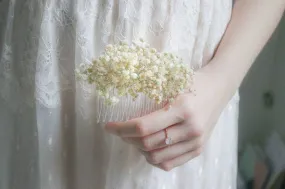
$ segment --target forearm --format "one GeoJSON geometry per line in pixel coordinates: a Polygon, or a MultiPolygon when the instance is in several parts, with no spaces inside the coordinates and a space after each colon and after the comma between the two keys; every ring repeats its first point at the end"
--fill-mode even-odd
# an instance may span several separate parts
{"type": "Polygon", "coordinates": [[[217,50],[213,59],[206,69],[216,72],[226,80],[233,90],[237,89],[254,61],[268,40],[278,24],[284,11],[285,5],[285,0],[237,0],[234,6],[231,20],[223,38],[217,50]]]}

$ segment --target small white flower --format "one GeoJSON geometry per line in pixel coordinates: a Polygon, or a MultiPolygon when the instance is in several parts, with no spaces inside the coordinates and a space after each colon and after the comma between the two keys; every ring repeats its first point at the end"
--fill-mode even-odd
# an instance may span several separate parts
{"type": "Polygon", "coordinates": [[[112,98],[111,96],[111,103],[114,104],[118,103],[119,101],[119,99],[118,98],[113,96],[112,98]]]}
{"type": "Polygon", "coordinates": [[[135,99],[140,92],[159,103],[167,100],[171,101],[187,87],[189,89],[193,83],[194,72],[192,70],[182,63],[182,59],[171,53],[159,53],[155,48],[150,48],[148,44],[142,40],[140,40],[129,45],[123,42],[116,45],[107,45],[103,54],[97,59],[92,62],[92,65],[81,65],[75,71],[78,78],[86,80],[91,84],[95,84],[99,95],[103,97],[107,104],[115,104],[120,100],[110,91],[117,91],[118,96],[123,96],[128,94],[135,99]]]}
{"type": "Polygon", "coordinates": [[[113,49],[113,45],[110,44],[106,46],[105,50],[109,51],[113,49]]]}
{"type": "Polygon", "coordinates": [[[132,79],[135,79],[139,76],[135,73],[132,73],[131,75],[132,79]]]}
{"type": "Polygon", "coordinates": [[[105,61],[108,61],[106,62],[110,61],[110,57],[109,56],[105,56],[105,61]]]}
{"type": "Polygon", "coordinates": [[[123,69],[122,74],[125,76],[129,75],[129,71],[128,70],[124,70],[123,69]]]}
{"type": "Polygon", "coordinates": [[[132,66],[133,65],[137,65],[138,63],[137,59],[135,59],[131,61],[132,66]]]}
{"type": "Polygon", "coordinates": [[[146,73],[146,75],[150,77],[154,75],[153,74],[151,70],[148,70],[146,73]]]}
{"type": "Polygon", "coordinates": [[[153,66],[152,71],[154,72],[158,72],[158,67],[157,66],[153,66]]]}

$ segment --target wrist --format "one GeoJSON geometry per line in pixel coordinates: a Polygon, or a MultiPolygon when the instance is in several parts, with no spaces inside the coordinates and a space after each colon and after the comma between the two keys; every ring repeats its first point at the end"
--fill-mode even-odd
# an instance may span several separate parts
{"type": "Polygon", "coordinates": [[[207,75],[212,80],[211,83],[213,83],[214,87],[219,95],[224,97],[222,98],[226,100],[226,101],[231,99],[232,97],[238,89],[240,85],[240,83],[236,76],[233,74],[235,74],[232,70],[228,70],[223,67],[225,66],[221,66],[220,62],[216,62],[212,61],[204,67],[199,70],[196,75],[199,77],[199,75],[207,75]]]}
{"type": "Polygon", "coordinates": [[[207,65],[201,69],[202,72],[210,74],[215,78],[216,82],[217,82],[224,87],[232,91],[236,91],[239,87],[242,81],[244,76],[240,76],[242,75],[239,70],[235,67],[230,65],[229,61],[213,59],[207,65]]]}

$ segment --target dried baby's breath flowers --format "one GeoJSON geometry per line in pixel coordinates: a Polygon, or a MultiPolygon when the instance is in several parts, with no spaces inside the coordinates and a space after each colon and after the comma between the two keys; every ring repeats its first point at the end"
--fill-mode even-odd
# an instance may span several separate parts
{"type": "Polygon", "coordinates": [[[165,102],[172,102],[176,96],[190,89],[192,85],[194,73],[186,64],[183,64],[182,59],[171,53],[164,53],[158,52],[155,48],[151,48],[147,43],[142,40],[140,40],[129,45],[123,42],[115,45],[107,45],[104,52],[99,58],[94,60],[90,65],[82,64],[77,70],[77,75],[82,79],[87,80],[89,84],[95,84],[98,94],[105,99],[106,104],[115,104],[119,101],[119,97],[129,95],[135,100],[138,96],[141,93],[154,100],[158,103],[165,102]]]}

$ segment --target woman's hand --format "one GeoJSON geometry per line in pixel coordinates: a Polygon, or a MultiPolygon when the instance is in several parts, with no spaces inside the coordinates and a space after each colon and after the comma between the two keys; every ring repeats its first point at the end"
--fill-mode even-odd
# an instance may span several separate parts
{"type": "Polygon", "coordinates": [[[186,94],[180,95],[174,103],[169,111],[163,109],[145,116],[125,122],[107,123],[106,130],[119,136],[124,140],[138,147],[146,157],[150,163],[165,170],[170,170],[175,167],[183,164],[200,154],[202,148],[209,137],[213,128],[225,106],[239,86],[256,57],[270,37],[281,18],[285,8],[285,0],[279,0],[269,1],[267,0],[240,0],[235,3],[230,22],[211,63],[198,72],[194,83],[196,92],[196,97],[192,94],[186,94]],[[166,146],[165,141],[165,130],[167,128],[168,136],[172,138],[173,144],[166,146]],[[263,14],[268,11],[271,14],[263,14]]]}
{"type": "Polygon", "coordinates": [[[204,145],[209,137],[213,128],[217,121],[221,112],[224,108],[232,94],[227,88],[224,80],[214,74],[209,69],[205,68],[198,71],[195,78],[194,88],[196,91],[194,96],[192,93],[183,94],[177,97],[169,110],[162,109],[145,116],[124,122],[117,122],[109,123],[105,126],[107,131],[120,137],[125,141],[137,147],[146,158],[149,163],[164,170],[168,171],[187,162],[200,154],[204,145]],[[167,136],[170,137],[172,142],[170,146],[165,143],[166,131],[164,131],[167,127],[167,136]]]}

